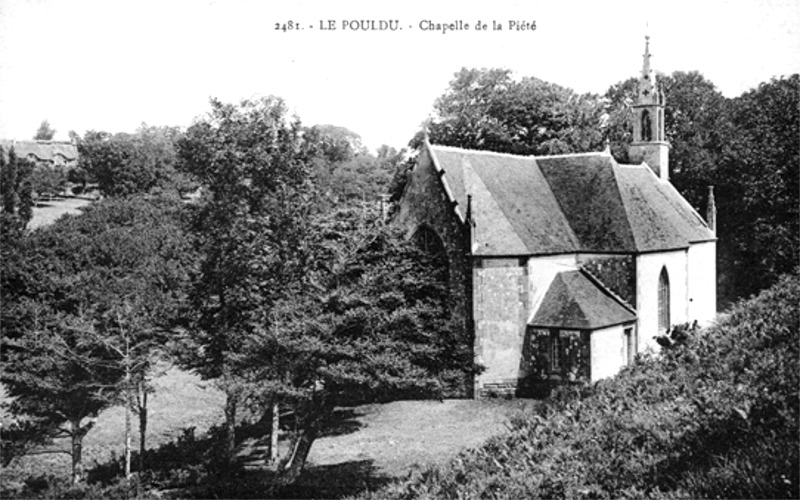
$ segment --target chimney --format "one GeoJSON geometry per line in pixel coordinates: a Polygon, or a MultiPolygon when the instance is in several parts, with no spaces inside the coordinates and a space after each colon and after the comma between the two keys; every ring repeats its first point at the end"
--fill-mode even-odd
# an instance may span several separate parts
{"type": "Polygon", "coordinates": [[[707,224],[712,231],[716,232],[716,219],[717,213],[715,204],[714,191],[714,187],[710,185],[708,187],[708,196],[706,216],[706,220],[707,224]]]}

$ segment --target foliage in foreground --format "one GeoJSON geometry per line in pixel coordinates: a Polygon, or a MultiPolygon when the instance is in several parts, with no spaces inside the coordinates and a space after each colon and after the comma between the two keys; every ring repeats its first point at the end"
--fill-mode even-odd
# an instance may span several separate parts
{"type": "Polygon", "coordinates": [[[798,486],[798,393],[800,378],[798,373],[800,278],[787,276],[752,300],[737,305],[728,319],[664,350],[661,358],[644,358],[614,379],[559,394],[536,414],[515,421],[509,434],[492,439],[481,448],[464,453],[447,465],[413,473],[404,481],[367,496],[371,498],[563,498],[706,498],[797,498],[800,494],[798,486]]]}

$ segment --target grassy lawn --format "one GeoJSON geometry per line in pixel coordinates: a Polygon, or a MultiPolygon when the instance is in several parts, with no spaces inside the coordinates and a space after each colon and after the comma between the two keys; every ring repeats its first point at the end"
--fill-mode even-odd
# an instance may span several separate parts
{"type": "Polygon", "coordinates": [[[504,431],[510,415],[530,407],[537,402],[530,400],[491,400],[402,401],[384,404],[376,404],[340,410],[345,415],[340,426],[315,442],[309,457],[309,465],[315,466],[340,464],[346,462],[369,460],[378,472],[391,476],[401,476],[416,466],[447,461],[463,449],[478,446],[490,437],[504,431]]]}
{"type": "Polygon", "coordinates": [[[82,208],[90,204],[91,200],[83,198],[59,198],[49,201],[39,203],[33,210],[33,216],[28,225],[28,229],[34,229],[51,224],[63,215],[68,214],[78,214],[82,208]]]}

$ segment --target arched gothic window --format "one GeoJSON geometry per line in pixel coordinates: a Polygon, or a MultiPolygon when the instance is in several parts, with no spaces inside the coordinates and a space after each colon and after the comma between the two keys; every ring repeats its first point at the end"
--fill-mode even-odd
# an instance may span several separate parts
{"type": "Polygon", "coordinates": [[[648,142],[652,140],[652,130],[650,114],[648,110],[643,110],[641,117],[641,137],[643,142],[648,142]]]}
{"type": "Polygon", "coordinates": [[[432,255],[444,255],[445,251],[443,243],[437,233],[427,226],[420,226],[415,233],[415,239],[419,247],[426,252],[432,255]]]}
{"type": "Polygon", "coordinates": [[[663,267],[659,277],[658,290],[658,327],[659,333],[666,332],[670,327],[670,296],[669,279],[666,267],[663,267]]]}

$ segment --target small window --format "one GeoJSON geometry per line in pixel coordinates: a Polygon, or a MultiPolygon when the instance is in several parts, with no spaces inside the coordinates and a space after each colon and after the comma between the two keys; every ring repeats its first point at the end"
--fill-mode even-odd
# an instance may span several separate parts
{"type": "Polygon", "coordinates": [[[669,279],[666,267],[663,267],[659,278],[658,289],[658,329],[659,333],[664,333],[670,328],[670,292],[669,279]]]}
{"type": "Polygon", "coordinates": [[[637,348],[636,344],[636,340],[633,328],[624,328],[625,354],[625,359],[627,364],[630,365],[633,363],[636,353],[637,348]]]}

